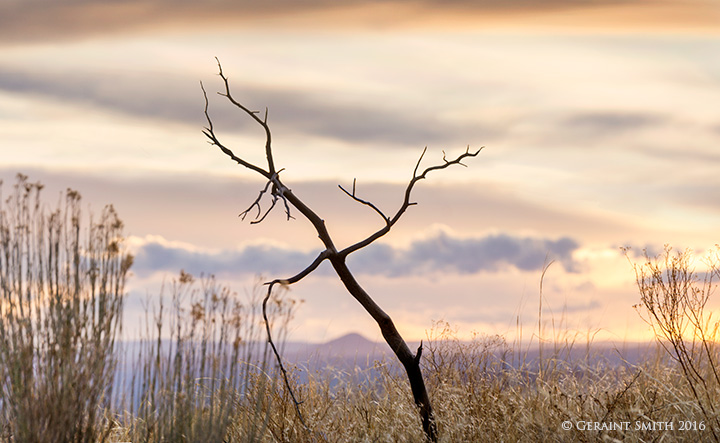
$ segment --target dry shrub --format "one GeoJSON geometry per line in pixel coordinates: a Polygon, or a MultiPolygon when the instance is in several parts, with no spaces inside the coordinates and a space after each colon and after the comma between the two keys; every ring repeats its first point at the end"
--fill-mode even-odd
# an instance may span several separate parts
{"type": "Polygon", "coordinates": [[[121,253],[122,225],[111,205],[105,207],[98,222],[90,221],[88,230],[81,227],[80,195],[75,191],[67,190],[63,204],[52,213],[45,209],[40,200],[41,184],[28,182],[26,176],[18,175],[13,194],[0,204],[0,301],[0,397],[2,416],[8,437],[20,441],[101,441],[107,438],[109,428],[103,413],[111,396],[115,360],[114,348],[122,305],[125,278],[133,257],[121,253]]]}
{"type": "Polygon", "coordinates": [[[720,246],[710,251],[705,260],[706,268],[705,272],[695,272],[692,250],[673,252],[671,247],[666,245],[664,252],[652,258],[645,250],[643,264],[633,264],[642,302],[635,306],[641,316],[652,328],[659,343],[675,364],[672,368],[678,371],[684,387],[692,393],[694,405],[699,411],[715,441],[720,441],[720,410],[716,405],[720,404],[720,349],[717,345],[720,322],[713,318],[713,312],[707,306],[716,288],[715,278],[720,277],[720,246]]]}
{"type": "MultiPolygon", "coordinates": [[[[277,376],[273,370],[262,321],[259,285],[243,300],[238,294],[218,284],[213,276],[197,279],[182,270],[180,276],[170,284],[172,306],[169,315],[164,310],[162,293],[152,321],[152,329],[146,328],[145,337],[139,342],[132,375],[124,386],[124,391],[130,393],[123,403],[124,436],[132,441],[213,442],[227,441],[229,433],[235,434],[238,441],[255,441],[267,433],[268,411],[274,407],[267,393],[276,388],[277,376]]],[[[282,342],[297,302],[276,292],[269,306],[269,317],[278,342],[282,342]]]]}

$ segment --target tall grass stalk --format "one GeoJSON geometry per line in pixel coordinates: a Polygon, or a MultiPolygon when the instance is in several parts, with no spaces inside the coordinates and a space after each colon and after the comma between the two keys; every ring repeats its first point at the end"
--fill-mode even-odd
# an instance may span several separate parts
{"type": "Polygon", "coordinates": [[[7,435],[17,441],[104,441],[110,431],[103,412],[111,397],[115,358],[114,351],[123,299],[125,279],[133,257],[122,253],[122,224],[112,206],[105,206],[98,221],[90,220],[87,229],[83,228],[79,192],[68,189],[57,209],[51,212],[40,202],[42,184],[29,182],[25,176],[19,174],[10,196],[0,202],[0,407],[7,435]]]}
{"type": "MultiPolygon", "coordinates": [[[[270,411],[274,406],[269,391],[276,389],[277,375],[272,367],[260,310],[259,286],[242,301],[237,294],[218,284],[213,276],[197,279],[182,270],[179,277],[170,284],[171,312],[165,310],[162,293],[153,316],[147,318],[145,336],[137,345],[137,356],[132,366],[132,374],[121,383],[124,392],[129,392],[122,405],[125,430],[121,434],[132,441],[213,442],[227,441],[229,433],[242,437],[242,441],[260,441],[266,434],[270,411]]],[[[269,306],[269,315],[279,343],[283,343],[288,324],[294,314],[295,301],[276,293],[269,306]]]]}

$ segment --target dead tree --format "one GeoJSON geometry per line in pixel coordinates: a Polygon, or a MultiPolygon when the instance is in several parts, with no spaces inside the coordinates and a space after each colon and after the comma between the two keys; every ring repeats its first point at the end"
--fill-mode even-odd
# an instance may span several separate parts
{"type": "MultiPolygon", "coordinates": [[[[424,149],[414,169],[412,178],[406,187],[402,204],[393,216],[388,216],[374,204],[357,196],[354,181],[352,191],[338,187],[353,200],[372,209],[383,221],[382,227],[366,238],[342,249],[337,249],[323,219],[310,208],[289,188],[281,181],[280,174],[283,169],[277,169],[274,162],[271,144],[271,132],[267,123],[267,107],[262,119],[257,111],[252,111],[234,98],[231,93],[228,79],[224,74],[218,60],[219,75],[224,83],[224,91],[218,93],[244,112],[264,129],[266,138],[265,149],[267,167],[261,167],[237,156],[218,139],[208,112],[208,97],[201,82],[201,86],[205,99],[205,114],[208,124],[203,132],[214,145],[235,162],[263,176],[267,182],[254,201],[240,216],[244,219],[252,212],[256,212],[251,224],[261,223],[280,201],[288,220],[292,218],[291,206],[301,213],[314,227],[324,248],[311,264],[297,274],[287,279],[276,279],[266,283],[268,289],[265,304],[275,284],[288,285],[296,283],[314,271],[325,260],[329,261],[347,290],[376,321],[385,340],[405,369],[411,388],[415,404],[419,409],[425,434],[430,441],[437,441],[437,431],[431,406],[420,367],[420,361],[423,348],[421,343],[416,353],[412,352],[389,316],[360,285],[346,264],[346,258],[351,254],[371,244],[388,233],[409,207],[417,203],[411,201],[411,193],[417,182],[423,179],[432,171],[444,169],[452,165],[463,165],[462,159],[478,156],[482,148],[472,152],[467,148],[465,152],[450,161],[443,154],[443,163],[425,168],[420,172],[420,164],[428,148],[424,149]],[[261,205],[264,196],[269,196],[271,200],[269,207],[263,211],[261,205]]],[[[292,394],[283,365],[272,340],[268,323],[265,317],[269,342],[272,346],[301,421],[299,403],[292,394]]]]}

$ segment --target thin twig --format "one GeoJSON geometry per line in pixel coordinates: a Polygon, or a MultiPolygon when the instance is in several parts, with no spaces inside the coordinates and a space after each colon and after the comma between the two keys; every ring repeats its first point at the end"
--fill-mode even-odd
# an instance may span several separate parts
{"type": "Polygon", "coordinates": [[[270,181],[273,182],[273,189],[272,193],[274,197],[273,207],[278,197],[282,199],[285,209],[287,220],[294,219],[290,212],[290,209],[285,193],[290,190],[282,184],[279,179],[279,173],[285,169],[282,168],[270,178],[270,181]]]}
{"type": "Polygon", "coordinates": [[[262,222],[273,209],[280,198],[283,201],[287,218],[289,220],[294,218],[291,214],[287,200],[284,193],[286,189],[278,179],[278,174],[284,169],[281,169],[272,175],[266,183],[264,188],[259,192],[258,196],[252,204],[244,211],[239,214],[239,216],[243,221],[253,208],[257,207],[257,214],[250,224],[257,224],[262,222]],[[263,213],[260,203],[264,194],[267,192],[272,184],[271,193],[273,198],[270,207],[263,213]]]}
{"type": "Polygon", "coordinates": [[[279,281],[275,280],[268,285],[267,293],[262,304],[262,310],[268,341],[272,349],[284,379],[284,381],[295,407],[296,413],[301,423],[306,430],[309,429],[304,420],[300,407],[301,402],[297,400],[291,387],[286,370],[283,365],[281,357],[272,338],[271,330],[269,320],[267,314],[267,303],[270,298],[274,284],[279,283],[279,281]]]}
{"type": "MultiPolygon", "coordinates": [[[[258,196],[249,208],[239,214],[239,216],[243,221],[247,215],[252,209],[253,207],[257,207],[257,214],[254,219],[257,220],[261,213],[261,208],[259,203],[262,198],[263,194],[267,191],[271,183],[272,182],[268,181],[263,189],[259,192],[258,196]]],[[[263,218],[264,220],[264,215],[263,218]]]]}
{"type": "Polygon", "coordinates": [[[353,186],[352,193],[348,192],[341,184],[337,186],[347,195],[354,200],[362,204],[370,207],[377,213],[382,217],[386,224],[390,221],[386,215],[378,208],[372,203],[368,201],[358,198],[355,193],[356,184],[356,180],[354,178],[353,182],[353,186]]]}
{"type": "Polygon", "coordinates": [[[289,285],[299,281],[312,272],[330,255],[330,251],[324,249],[310,265],[294,276],[286,280],[278,279],[265,283],[268,287],[267,293],[262,304],[262,310],[268,341],[272,349],[279,367],[283,376],[284,381],[293,402],[297,415],[303,426],[307,431],[309,429],[304,420],[300,407],[301,401],[298,401],[291,387],[288,376],[280,355],[273,340],[269,320],[267,314],[267,303],[271,297],[272,289],[275,284],[289,285]]]}

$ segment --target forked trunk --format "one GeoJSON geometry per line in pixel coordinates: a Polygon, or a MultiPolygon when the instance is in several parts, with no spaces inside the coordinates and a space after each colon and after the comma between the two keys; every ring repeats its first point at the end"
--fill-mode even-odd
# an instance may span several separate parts
{"type": "Polygon", "coordinates": [[[378,324],[385,340],[405,369],[411,388],[415,404],[419,409],[422,420],[423,429],[428,440],[433,442],[437,442],[437,430],[433,412],[420,367],[420,362],[422,351],[422,344],[418,349],[417,354],[413,354],[407,344],[398,331],[389,315],[382,310],[359,284],[355,279],[342,258],[333,256],[330,260],[337,274],[350,294],[359,302],[378,324]]]}

